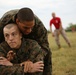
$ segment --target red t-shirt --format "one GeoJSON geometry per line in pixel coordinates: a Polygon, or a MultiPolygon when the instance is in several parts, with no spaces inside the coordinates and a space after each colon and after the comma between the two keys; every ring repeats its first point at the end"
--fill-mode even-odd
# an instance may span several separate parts
{"type": "Polygon", "coordinates": [[[50,26],[53,24],[57,30],[58,29],[59,29],[61,21],[59,17],[55,17],[54,19],[53,17],[50,21],[50,26]]]}

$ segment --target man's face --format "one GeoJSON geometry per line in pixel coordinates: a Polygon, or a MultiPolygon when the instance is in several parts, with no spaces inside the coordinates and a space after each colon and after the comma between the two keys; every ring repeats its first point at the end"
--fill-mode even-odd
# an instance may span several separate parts
{"type": "Polygon", "coordinates": [[[11,27],[9,30],[9,28],[5,28],[3,29],[5,40],[11,48],[15,48],[15,49],[19,48],[21,44],[21,40],[22,36],[20,32],[19,31],[17,26],[15,26],[11,27]]]}
{"type": "Polygon", "coordinates": [[[28,35],[30,33],[31,33],[32,30],[35,24],[34,20],[32,21],[28,21],[20,22],[17,18],[16,22],[19,28],[23,34],[28,35]]]}

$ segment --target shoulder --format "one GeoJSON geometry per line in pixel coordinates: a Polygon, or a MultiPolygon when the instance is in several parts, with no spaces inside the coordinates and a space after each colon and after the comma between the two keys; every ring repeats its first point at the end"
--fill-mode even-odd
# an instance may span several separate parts
{"type": "Polygon", "coordinates": [[[25,42],[26,40],[26,44],[29,48],[30,49],[31,47],[31,50],[39,50],[37,51],[41,50],[41,46],[39,45],[37,41],[30,39],[26,39],[25,42]]]}
{"type": "Polygon", "coordinates": [[[3,17],[7,15],[14,14],[18,12],[20,10],[16,9],[15,10],[11,10],[6,12],[3,16],[3,17]]]}
{"type": "Polygon", "coordinates": [[[5,53],[9,51],[10,48],[6,42],[2,42],[0,45],[0,52],[1,52],[5,53]]]}
{"type": "Polygon", "coordinates": [[[25,39],[26,44],[33,45],[37,45],[38,44],[37,41],[36,41],[32,39],[25,39]]]}
{"type": "Polygon", "coordinates": [[[35,22],[35,27],[45,27],[43,23],[39,17],[35,15],[34,14],[35,22]]]}
{"type": "Polygon", "coordinates": [[[54,21],[53,20],[53,19],[54,18],[50,19],[50,22],[54,21]]]}
{"type": "Polygon", "coordinates": [[[1,43],[0,44],[0,48],[3,48],[1,47],[5,48],[9,46],[8,45],[5,41],[1,43]]]}
{"type": "Polygon", "coordinates": [[[47,31],[47,30],[42,21],[35,15],[34,18],[35,16],[35,24],[33,30],[34,34],[39,35],[42,33],[40,32],[46,33],[47,31]]]}
{"type": "Polygon", "coordinates": [[[6,12],[1,18],[1,22],[4,18],[9,18],[14,15],[18,13],[19,10],[17,9],[13,10],[11,10],[6,12]]]}
{"type": "Polygon", "coordinates": [[[60,20],[60,17],[57,17],[55,18],[60,20]]]}
{"type": "Polygon", "coordinates": [[[38,16],[34,14],[35,21],[41,21],[38,16]]]}
{"type": "Polygon", "coordinates": [[[30,49],[30,48],[34,49],[32,48],[38,47],[36,48],[40,47],[40,46],[37,41],[30,39],[24,39],[24,45],[30,49]]]}
{"type": "Polygon", "coordinates": [[[0,43],[0,46],[3,46],[8,44],[4,41],[5,42],[0,43]]]}
{"type": "Polygon", "coordinates": [[[41,46],[34,40],[28,39],[24,39],[24,43],[23,44],[24,46],[27,50],[39,52],[41,50],[41,46]]]}

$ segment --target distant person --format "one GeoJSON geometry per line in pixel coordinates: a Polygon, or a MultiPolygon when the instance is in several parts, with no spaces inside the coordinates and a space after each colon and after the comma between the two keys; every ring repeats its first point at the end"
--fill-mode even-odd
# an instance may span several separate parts
{"type": "Polygon", "coordinates": [[[43,74],[44,64],[43,65],[44,59],[44,55],[42,50],[41,49],[41,48],[35,40],[27,39],[22,38],[22,35],[18,28],[16,24],[8,24],[4,27],[3,31],[5,39],[5,41],[0,44],[0,75],[41,75],[43,74]]]}
{"type": "Polygon", "coordinates": [[[75,27],[72,27],[71,30],[73,32],[75,32],[75,27]]]}
{"type": "Polygon", "coordinates": [[[55,40],[58,46],[58,48],[62,48],[61,47],[59,36],[61,34],[65,40],[66,42],[69,46],[70,48],[71,46],[70,41],[68,39],[66,35],[66,33],[62,26],[62,23],[60,17],[56,17],[56,15],[53,11],[52,16],[53,17],[50,21],[50,29],[53,37],[54,35],[55,39],[55,40]],[[52,27],[52,23],[55,27],[54,33],[53,34],[52,27]]]}
{"type": "Polygon", "coordinates": [[[30,8],[24,7],[26,8],[22,8],[17,10],[11,10],[7,12],[1,17],[0,26],[0,44],[3,40],[3,36],[2,32],[3,28],[6,24],[12,23],[16,23],[17,24],[19,28],[22,33],[23,37],[26,38],[32,39],[38,42],[38,43],[41,47],[45,55],[44,62],[44,73],[43,71],[44,74],[42,75],[51,75],[52,71],[52,65],[51,56],[51,52],[49,47],[48,38],[47,31],[44,25],[40,19],[36,16],[30,8]]]}

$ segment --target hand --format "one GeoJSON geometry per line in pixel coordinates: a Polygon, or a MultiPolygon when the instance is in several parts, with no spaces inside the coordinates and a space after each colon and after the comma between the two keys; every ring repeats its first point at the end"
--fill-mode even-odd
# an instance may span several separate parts
{"type": "Polygon", "coordinates": [[[13,60],[16,54],[17,53],[14,53],[11,49],[7,54],[7,58],[9,61],[13,60]]]}
{"type": "Polygon", "coordinates": [[[11,66],[13,66],[13,64],[5,58],[4,57],[0,57],[0,65],[11,66]]]}
{"type": "Polygon", "coordinates": [[[28,60],[28,61],[23,62],[19,65],[24,66],[24,72],[27,73],[29,69],[30,69],[33,64],[32,62],[28,60]]]}
{"type": "Polygon", "coordinates": [[[34,63],[31,62],[31,61],[28,61],[21,63],[21,66],[24,65],[24,71],[25,73],[29,72],[30,73],[39,72],[43,72],[44,66],[43,62],[41,61],[34,63]]]}
{"type": "Polygon", "coordinates": [[[34,63],[31,65],[31,69],[27,72],[35,73],[33,72],[43,72],[44,66],[43,61],[39,61],[39,62],[34,63]]]}
{"type": "Polygon", "coordinates": [[[55,36],[53,32],[52,34],[53,38],[55,36]]]}

